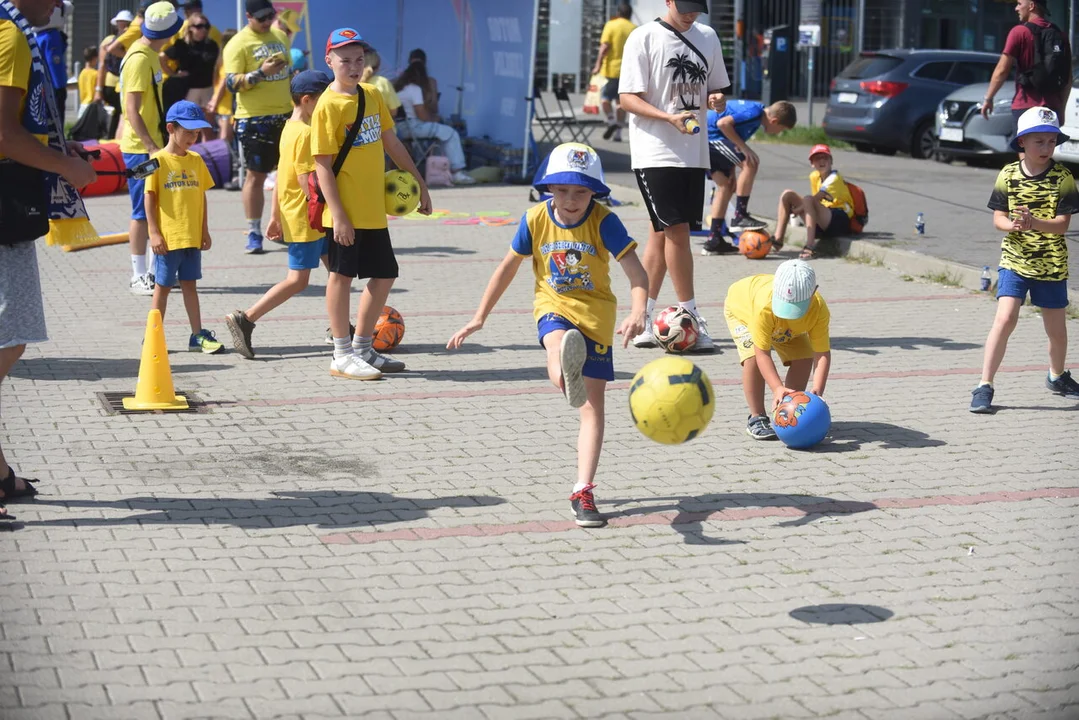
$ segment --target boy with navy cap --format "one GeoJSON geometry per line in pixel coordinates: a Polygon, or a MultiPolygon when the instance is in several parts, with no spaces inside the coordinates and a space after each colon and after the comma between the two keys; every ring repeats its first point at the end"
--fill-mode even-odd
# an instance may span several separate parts
{"type": "Polygon", "coordinates": [[[552,198],[529,209],[522,218],[508,253],[493,274],[474,317],[447,342],[448,349],[460,348],[467,337],[481,329],[500,297],[509,286],[525,258],[530,258],[535,280],[534,316],[537,322],[540,345],[545,348],[550,382],[564,394],[571,407],[581,409],[578,445],[577,481],[570,498],[576,524],[582,527],[603,527],[607,520],[598,512],[592,491],[604,433],[604,395],[607,382],[614,379],[612,348],[616,321],[616,298],[610,287],[609,263],[612,257],[620,263],[631,283],[632,309],[618,329],[626,348],[630,339],[645,330],[648,277],[635,251],[636,245],[618,216],[594,200],[611,192],[604,183],[600,158],[591,147],[576,142],[556,146],[539,170],[533,186],[542,193],[550,191],[552,198]]]}
{"type": "Polygon", "coordinates": [[[1049,368],[1045,383],[1051,393],[1079,399],[1079,384],[1065,368],[1067,346],[1068,250],[1065,238],[1073,214],[1079,211],[1079,192],[1071,172],[1053,159],[1054,147],[1070,139],[1061,132],[1057,114],[1046,107],[1033,107],[1019,116],[1017,136],[1012,142],[1012,150],[1023,153],[1021,160],[1009,164],[1000,171],[988,206],[994,213],[994,229],[1007,233],[1003,240],[997,283],[997,308],[994,323],[986,341],[981,382],[972,392],[971,413],[992,413],[993,381],[1005,354],[1009,337],[1017,322],[1020,310],[1029,292],[1031,304],[1040,308],[1049,344],[1049,368]]]}
{"type": "Polygon", "coordinates": [[[311,118],[320,97],[333,80],[325,72],[308,69],[293,76],[290,86],[294,110],[282,131],[280,145],[280,158],[266,237],[272,240],[283,240],[288,248],[288,276],[269,290],[246,311],[235,310],[224,318],[237,351],[246,358],[253,359],[255,354],[251,341],[252,331],[260,318],[307,287],[312,269],[327,263],[327,240],[323,232],[311,228],[308,219],[308,180],[315,167],[311,149],[311,118]]]}
{"type": "Polygon", "coordinates": [[[165,148],[152,155],[161,165],[145,182],[145,203],[151,246],[155,256],[154,271],[156,282],[153,298],[153,308],[159,310],[164,318],[169,292],[179,282],[192,331],[188,346],[189,351],[212,354],[220,352],[223,346],[209,330],[203,329],[196,283],[201,277],[201,253],[211,248],[211,239],[208,228],[206,192],[215,185],[200,154],[188,151],[200,138],[200,131],[210,127],[201,108],[189,101],[179,101],[170,108],[166,117],[169,139],[165,148]]]}

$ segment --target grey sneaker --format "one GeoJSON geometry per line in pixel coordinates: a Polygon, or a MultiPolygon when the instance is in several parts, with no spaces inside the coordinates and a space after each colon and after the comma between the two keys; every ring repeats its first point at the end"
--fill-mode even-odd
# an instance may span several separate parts
{"type": "Polygon", "coordinates": [[[1056,380],[1050,380],[1047,374],[1046,383],[1047,388],[1054,393],[1067,397],[1079,397],[1079,383],[1072,378],[1070,371],[1066,371],[1056,380]]]}
{"type": "Polygon", "coordinates": [[[587,351],[586,342],[583,335],[577,329],[570,329],[563,335],[560,347],[560,361],[563,378],[565,396],[571,407],[580,408],[587,402],[587,393],[582,373],[583,366],[587,358],[587,351]]]}
{"type": "Polygon", "coordinates": [[[969,411],[972,413],[987,414],[992,412],[992,402],[994,395],[994,390],[992,386],[987,384],[983,384],[976,387],[972,392],[972,399],[969,411]]]}
{"type": "Polygon", "coordinates": [[[776,439],[777,435],[771,425],[768,417],[764,415],[758,416],[750,416],[747,426],[747,434],[755,440],[769,440],[776,439]]]}
{"type": "Polygon", "coordinates": [[[405,371],[406,367],[405,363],[390,356],[381,354],[371,349],[362,356],[363,361],[369,365],[384,373],[397,373],[405,371]]]}
{"type": "Polygon", "coordinates": [[[576,524],[580,527],[596,528],[606,526],[607,521],[597,509],[592,491],[595,485],[589,484],[571,495],[571,510],[574,515],[576,524]]]}
{"type": "Polygon", "coordinates": [[[242,311],[237,310],[225,316],[225,322],[233,340],[234,346],[237,352],[247,359],[253,359],[255,355],[251,342],[252,331],[255,327],[255,323],[251,322],[242,311]]]}
{"type": "Polygon", "coordinates": [[[729,225],[729,228],[732,233],[739,233],[749,231],[757,231],[765,229],[768,226],[766,222],[758,219],[747,213],[743,214],[736,214],[729,225]]]}

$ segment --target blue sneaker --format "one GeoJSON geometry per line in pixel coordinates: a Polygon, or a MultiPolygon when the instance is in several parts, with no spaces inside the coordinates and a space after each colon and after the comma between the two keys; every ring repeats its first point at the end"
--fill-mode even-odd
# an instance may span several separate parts
{"type": "Polygon", "coordinates": [[[1070,371],[1066,371],[1056,380],[1051,380],[1047,374],[1046,385],[1053,393],[1067,397],[1079,397],[1079,383],[1072,378],[1070,371]]]}
{"type": "Polygon", "coordinates": [[[248,254],[263,254],[263,239],[262,235],[254,232],[249,232],[247,238],[247,243],[244,251],[248,254]]]}
{"type": "Polygon", "coordinates": [[[972,392],[972,400],[969,410],[971,413],[984,414],[992,413],[992,402],[994,395],[994,390],[992,386],[987,384],[983,384],[976,387],[972,392]]]}
{"type": "Polygon", "coordinates": [[[198,334],[191,334],[188,348],[189,352],[199,352],[207,354],[215,354],[221,352],[223,348],[223,343],[216,341],[215,334],[203,328],[198,334]]]}

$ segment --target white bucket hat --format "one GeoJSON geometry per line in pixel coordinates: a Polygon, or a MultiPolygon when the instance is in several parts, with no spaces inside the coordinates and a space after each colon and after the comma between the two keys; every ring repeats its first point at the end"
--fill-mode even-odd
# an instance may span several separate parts
{"type": "Polygon", "coordinates": [[[161,0],[150,5],[146,8],[141,28],[143,36],[151,40],[161,40],[170,38],[178,32],[183,22],[173,5],[167,0],[161,0]]]}
{"type": "Polygon", "coordinates": [[[548,192],[548,185],[556,184],[580,185],[592,190],[597,196],[602,197],[610,193],[609,187],[605,184],[601,161],[594,149],[582,143],[564,143],[554,148],[538,169],[533,183],[534,187],[541,192],[548,192]]]}
{"type": "Polygon", "coordinates": [[[133,14],[128,10],[124,9],[119,11],[116,16],[111,19],[110,24],[115,25],[119,22],[126,22],[130,23],[133,22],[134,18],[133,14]]]}

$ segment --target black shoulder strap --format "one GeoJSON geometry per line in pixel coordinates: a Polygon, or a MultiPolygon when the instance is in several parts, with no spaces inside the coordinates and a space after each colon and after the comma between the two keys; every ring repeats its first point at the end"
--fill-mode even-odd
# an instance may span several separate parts
{"type": "Polygon", "coordinates": [[[163,142],[167,143],[169,138],[167,128],[166,117],[161,98],[161,87],[156,83],[154,74],[151,67],[151,86],[159,117],[159,129],[162,136],[163,142]]]}
{"type": "Polygon", "coordinates": [[[357,137],[365,115],[366,105],[365,93],[361,84],[358,88],[358,102],[356,119],[346,135],[344,142],[335,159],[332,169],[334,176],[338,175],[357,137]]]}
{"type": "Polygon", "coordinates": [[[709,71],[709,62],[702,52],[679,31],[668,23],[660,18],[656,18],[656,22],[675,35],[693,52],[701,59],[704,64],[705,70],[709,71]]]}

